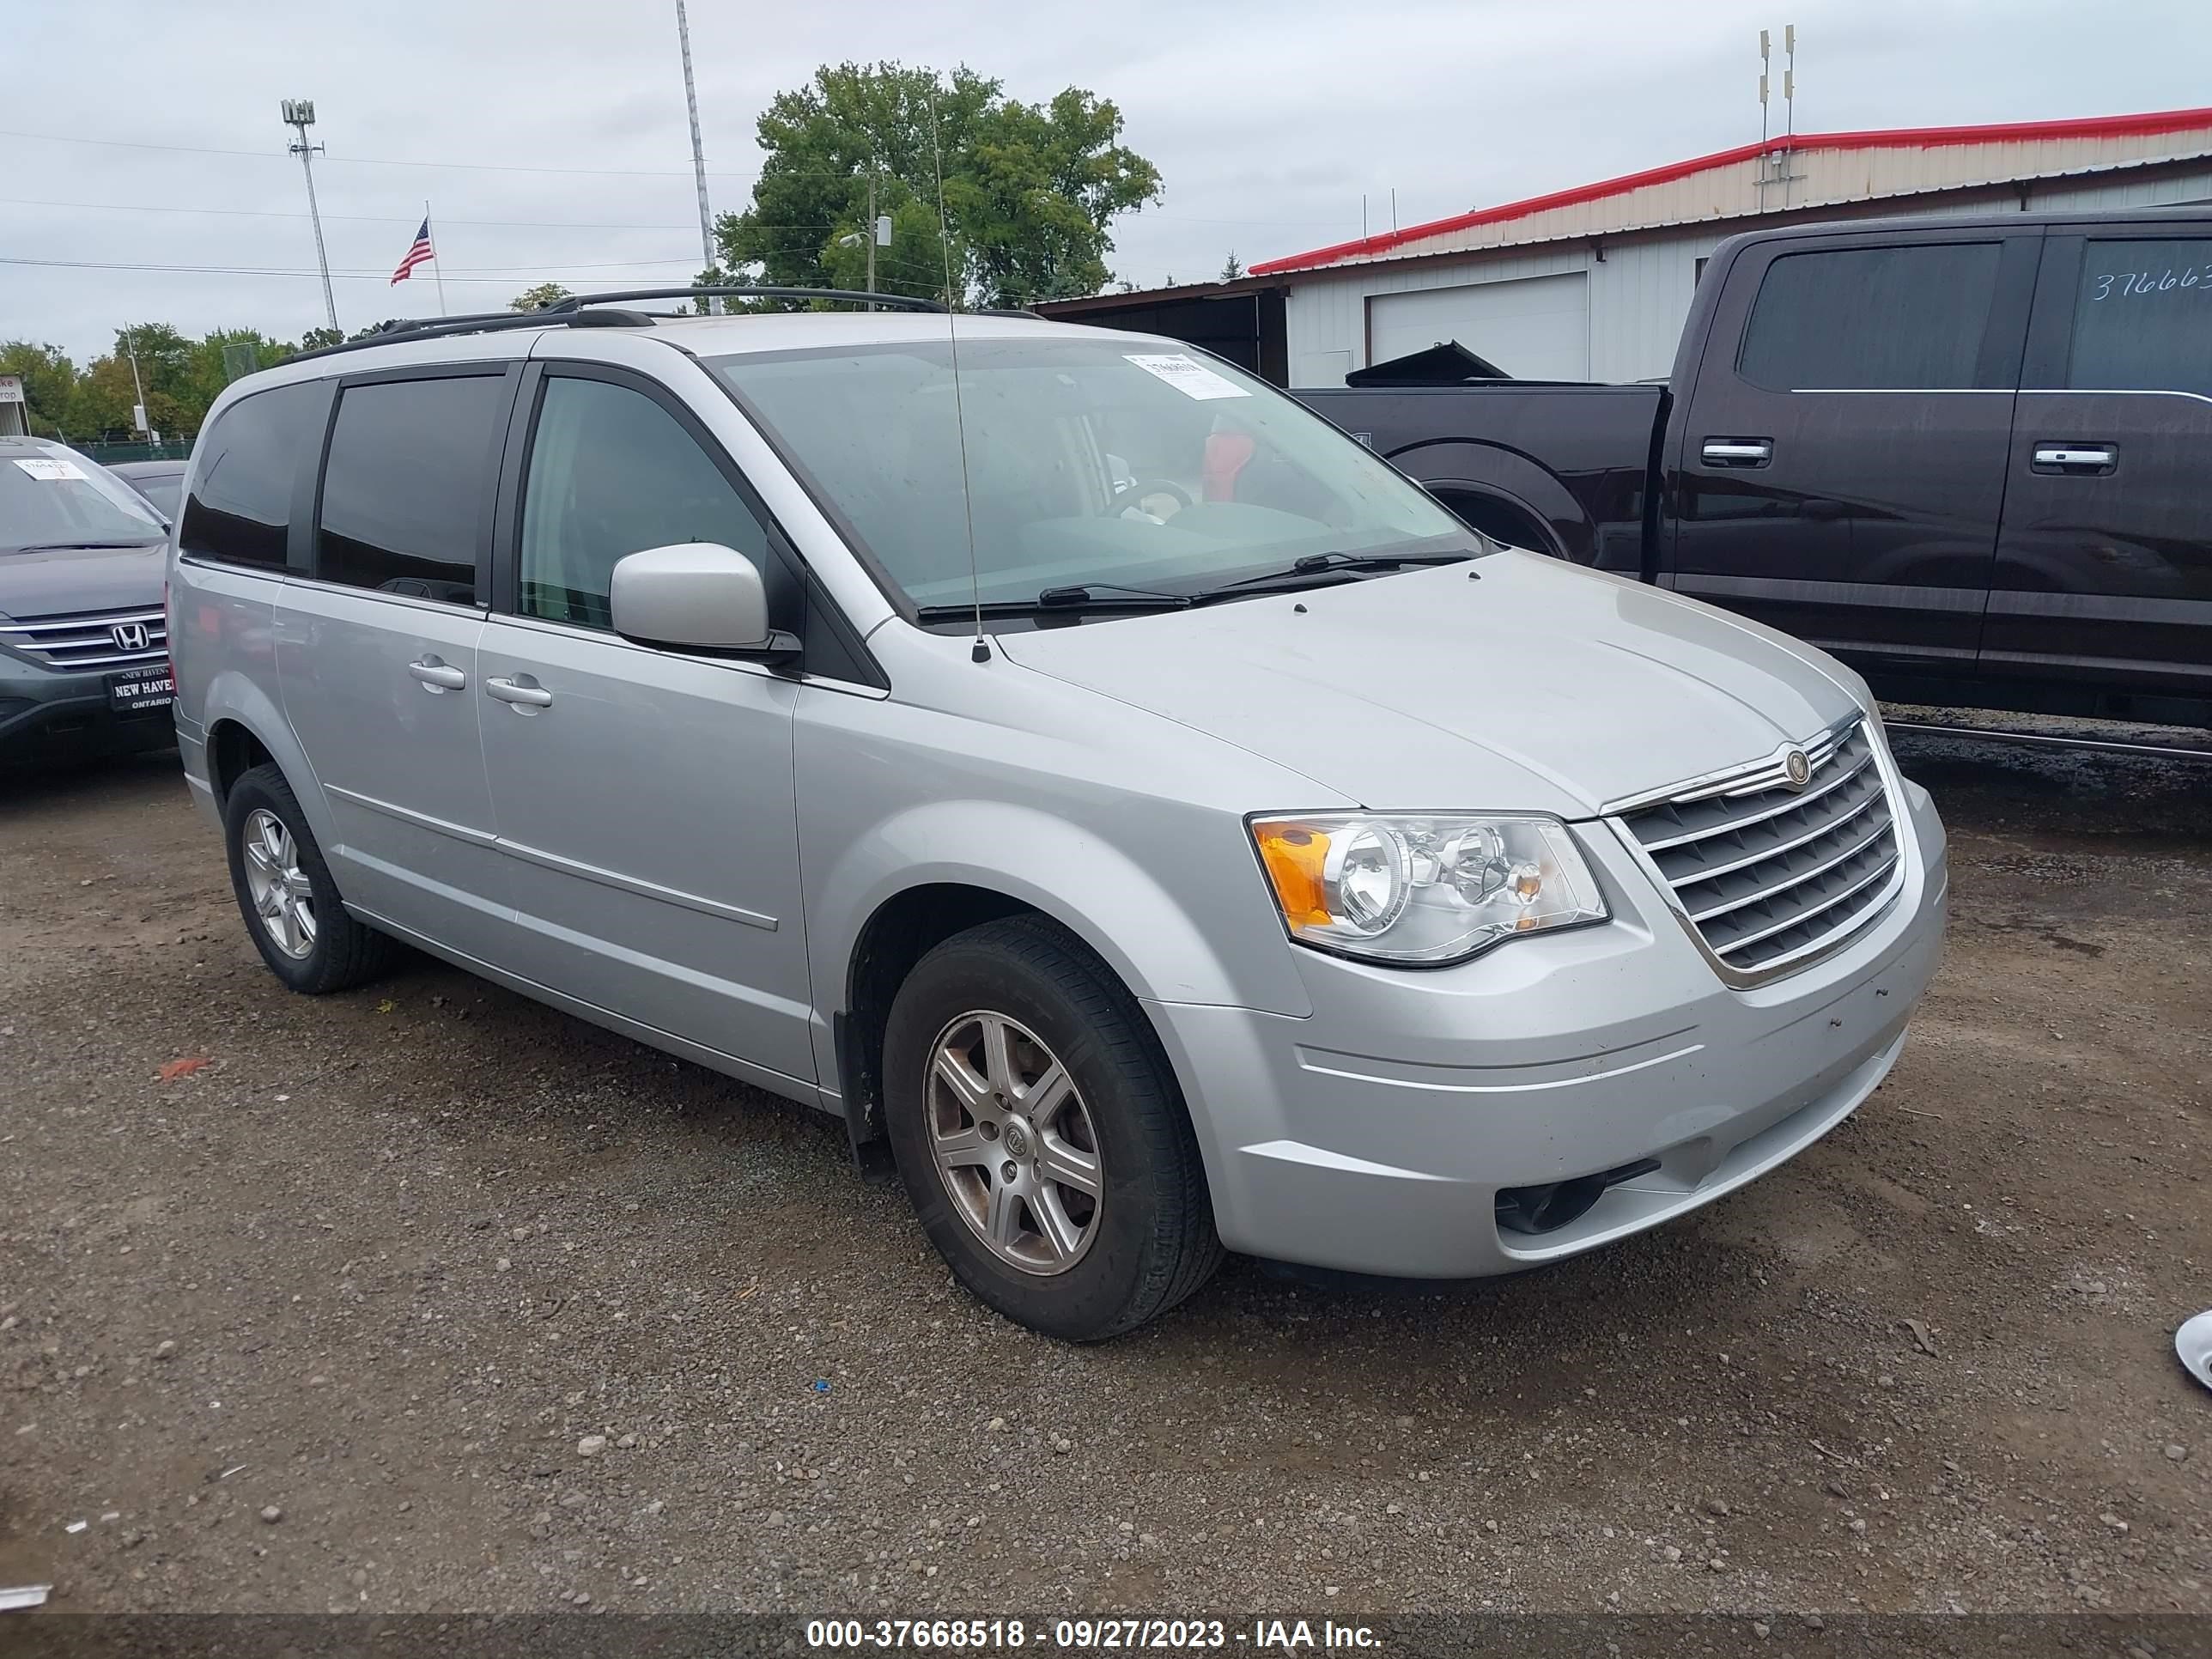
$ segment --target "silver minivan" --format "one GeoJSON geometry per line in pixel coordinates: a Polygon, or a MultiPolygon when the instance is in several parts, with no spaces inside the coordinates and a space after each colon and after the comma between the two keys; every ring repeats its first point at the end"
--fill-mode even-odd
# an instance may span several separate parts
{"type": "Polygon", "coordinates": [[[860,1163],[895,1165],[933,1242],[978,1297],[1036,1329],[1079,1340],[1124,1332],[1190,1295],[1228,1250],[1395,1277],[1480,1276],[1558,1261],[1703,1205],[1778,1165],[1850,1115],[1891,1068],[1942,947],[1945,836],[1927,793],[1899,775],[1865,685],[1823,653],[1698,603],[1484,542],[1389,465],[1266,384],[1173,340],[927,307],[665,318],[629,307],[634,294],[527,317],[456,320],[299,360],[234,384],[212,410],[191,463],[169,573],[178,726],[191,787],[222,829],[248,933],[277,976],[308,994],[361,983],[404,942],[639,1041],[842,1116],[860,1163]]]}

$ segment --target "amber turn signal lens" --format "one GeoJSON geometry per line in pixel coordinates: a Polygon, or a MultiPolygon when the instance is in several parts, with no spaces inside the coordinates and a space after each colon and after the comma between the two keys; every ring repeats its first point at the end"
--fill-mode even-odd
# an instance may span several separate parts
{"type": "Polygon", "coordinates": [[[1327,926],[1332,921],[1324,899],[1323,871],[1331,841],[1328,835],[1293,825],[1259,824],[1253,827],[1261,860],[1273,885],[1285,919],[1292,928],[1327,926]]]}

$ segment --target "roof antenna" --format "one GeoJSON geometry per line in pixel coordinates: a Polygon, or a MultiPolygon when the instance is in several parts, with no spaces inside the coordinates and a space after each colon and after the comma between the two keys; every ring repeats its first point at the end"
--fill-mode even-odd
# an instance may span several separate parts
{"type": "Polygon", "coordinates": [[[931,135],[947,312],[948,338],[953,386],[965,522],[975,632],[971,653],[972,660],[979,664],[989,662],[992,653],[984,630],[981,601],[971,489],[960,375],[951,246],[943,181],[936,83],[933,77],[930,100],[931,135]]]}

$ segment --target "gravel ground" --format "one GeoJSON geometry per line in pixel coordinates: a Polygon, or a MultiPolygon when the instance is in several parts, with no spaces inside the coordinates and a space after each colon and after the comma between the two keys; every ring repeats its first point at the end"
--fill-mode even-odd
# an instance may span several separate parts
{"type": "Polygon", "coordinates": [[[1560,1267],[1467,1285],[1327,1291],[1284,1282],[1242,1261],[1156,1328],[1099,1349],[1063,1347],[1005,1324],[951,1287],[896,1192],[855,1180],[837,1126],[423,961],[367,991],[317,1001],[283,994],[246,944],[218,855],[168,757],[0,788],[0,1584],[51,1580],[61,1610],[781,1609],[864,1613],[1494,1610],[2212,1611],[2206,1526],[2212,1401],[2174,1363],[2171,1330],[2212,1300],[2212,1218],[2203,1182],[2212,1086],[2212,767],[2065,758],[1915,739],[1900,757],[1941,801],[1953,831],[1954,920],[1948,962],[1894,1077],[1855,1118],[1782,1171],[1683,1222],[1560,1267]]]}

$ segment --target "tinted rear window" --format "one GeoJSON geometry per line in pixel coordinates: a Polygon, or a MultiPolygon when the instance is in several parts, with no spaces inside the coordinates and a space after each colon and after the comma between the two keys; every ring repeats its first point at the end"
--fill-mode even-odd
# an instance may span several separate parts
{"type": "Polygon", "coordinates": [[[1778,258],[1765,274],[1746,332],[1739,363],[1744,379],[1771,390],[1954,389],[1976,387],[1978,362],[1996,291],[2001,247],[1992,244],[1920,245],[1805,252],[1778,258]]]}
{"type": "Polygon", "coordinates": [[[312,381],[249,395],[225,410],[200,440],[198,472],[179,527],[179,552],[223,562],[280,568],[286,563],[291,502],[305,447],[319,437],[326,388],[312,381]]]}
{"type": "Polygon", "coordinates": [[[481,521],[491,486],[495,437],[505,407],[503,377],[494,374],[356,385],[342,391],[324,474],[315,573],[327,581],[465,605],[476,603],[476,572],[481,521]]]}
{"type": "Polygon", "coordinates": [[[2075,307],[2069,386],[2080,388],[2179,391],[2212,395],[2212,239],[2088,242],[2075,307]]]}

